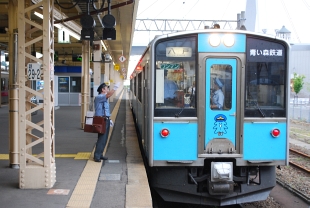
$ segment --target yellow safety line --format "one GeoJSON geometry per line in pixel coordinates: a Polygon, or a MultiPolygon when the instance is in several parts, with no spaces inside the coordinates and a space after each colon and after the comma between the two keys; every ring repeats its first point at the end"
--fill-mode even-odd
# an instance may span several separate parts
{"type": "MultiPolygon", "coordinates": [[[[88,160],[90,156],[93,153],[89,152],[79,152],[76,154],[55,154],[55,157],[58,158],[74,158],[76,160],[88,160]]],[[[0,154],[0,160],[9,160],[9,154],[0,154]]],[[[33,156],[36,156],[36,154],[33,154],[33,156]]]]}
{"type": "MultiPolygon", "coordinates": [[[[91,155],[90,155],[85,167],[78,182],[75,187],[74,191],[73,191],[68,203],[66,207],[71,207],[88,208],[92,205],[91,204],[98,180],[99,174],[102,166],[102,162],[94,162],[93,160],[94,148],[91,155]]],[[[124,90],[123,90],[114,108],[110,117],[111,120],[115,121],[116,116],[118,112],[121,100],[123,96],[124,90]]],[[[103,155],[105,155],[112,131],[113,129],[109,131],[109,134],[107,144],[103,153],[103,155]]]]}
{"type": "Polygon", "coordinates": [[[9,160],[9,154],[0,154],[0,160],[9,160]]]}

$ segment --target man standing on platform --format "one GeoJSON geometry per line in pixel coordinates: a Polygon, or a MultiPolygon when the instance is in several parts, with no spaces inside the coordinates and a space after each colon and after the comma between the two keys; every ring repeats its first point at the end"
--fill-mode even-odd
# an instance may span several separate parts
{"type": "Polygon", "coordinates": [[[94,161],[97,162],[101,162],[101,160],[107,160],[108,158],[102,155],[105,148],[107,141],[109,133],[110,125],[110,111],[108,98],[112,96],[114,92],[118,89],[118,88],[120,84],[119,82],[114,85],[113,89],[109,91],[109,86],[108,86],[104,83],[99,86],[97,90],[98,94],[95,99],[94,101],[95,111],[95,116],[99,116],[106,117],[106,130],[104,134],[102,134],[98,133],[98,138],[94,154],[94,161]]]}

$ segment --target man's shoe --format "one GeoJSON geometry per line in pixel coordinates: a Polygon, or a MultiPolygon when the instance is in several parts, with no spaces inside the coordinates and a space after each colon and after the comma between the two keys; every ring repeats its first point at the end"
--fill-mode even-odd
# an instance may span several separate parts
{"type": "Polygon", "coordinates": [[[108,160],[108,157],[102,156],[99,158],[102,160],[108,160]]]}
{"type": "Polygon", "coordinates": [[[101,162],[101,160],[99,159],[94,159],[95,162],[101,162]]]}

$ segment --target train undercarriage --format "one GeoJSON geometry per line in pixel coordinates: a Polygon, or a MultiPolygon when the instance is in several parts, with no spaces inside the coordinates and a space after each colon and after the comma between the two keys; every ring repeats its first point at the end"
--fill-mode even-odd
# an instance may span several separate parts
{"type": "Polygon", "coordinates": [[[215,182],[211,180],[211,176],[210,161],[207,161],[205,167],[151,167],[150,178],[149,178],[151,187],[166,201],[193,204],[221,206],[264,200],[268,197],[270,192],[276,184],[275,167],[273,166],[258,166],[238,167],[234,166],[233,177],[232,181],[226,181],[224,180],[215,182]]]}

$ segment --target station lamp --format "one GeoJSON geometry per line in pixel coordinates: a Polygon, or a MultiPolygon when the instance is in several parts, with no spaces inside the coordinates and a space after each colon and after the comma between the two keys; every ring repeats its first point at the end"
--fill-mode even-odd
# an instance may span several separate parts
{"type": "Polygon", "coordinates": [[[88,14],[81,17],[80,22],[82,26],[81,35],[81,40],[88,40],[92,41],[94,38],[94,28],[96,24],[92,16],[88,14]]]}
{"type": "Polygon", "coordinates": [[[108,14],[105,15],[102,19],[102,23],[104,28],[103,31],[102,39],[105,40],[115,40],[116,38],[116,32],[115,28],[116,22],[115,18],[112,14],[111,16],[111,0],[108,0],[108,14]]]}

